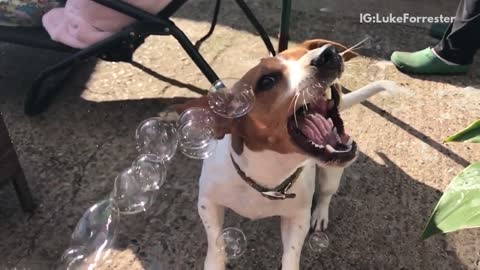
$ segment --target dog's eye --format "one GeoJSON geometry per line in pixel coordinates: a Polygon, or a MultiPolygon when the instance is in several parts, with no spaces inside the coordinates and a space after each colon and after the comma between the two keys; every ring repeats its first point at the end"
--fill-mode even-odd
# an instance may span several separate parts
{"type": "Polygon", "coordinates": [[[258,80],[256,88],[257,91],[264,91],[272,89],[277,82],[279,75],[275,73],[273,74],[268,74],[263,76],[258,80]]]}

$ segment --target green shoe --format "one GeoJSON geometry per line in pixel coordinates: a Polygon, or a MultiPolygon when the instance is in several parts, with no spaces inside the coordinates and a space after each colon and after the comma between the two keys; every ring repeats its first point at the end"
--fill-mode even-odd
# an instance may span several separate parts
{"type": "Polygon", "coordinates": [[[442,39],[444,34],[447,30],[449,26],[449,24],[445,23],[435,23],[431,25],[429,34],[430,34],[431,37],[438,39],[442,39]]]}
{"type": "Polygon", "coordinates": [[[467,72],[469,68],[469,65],[450,65],[446,63],[440,59],[433,53],[431,48],[426,48],[426,49],[419,51],[411,53],[407,52],[401,52],[395,51],[391,56],[391,60],[399,70],[405,73],[412,74],[419,74],[434,75],[432,74],[446,75],[463,74],[467,72]]]}

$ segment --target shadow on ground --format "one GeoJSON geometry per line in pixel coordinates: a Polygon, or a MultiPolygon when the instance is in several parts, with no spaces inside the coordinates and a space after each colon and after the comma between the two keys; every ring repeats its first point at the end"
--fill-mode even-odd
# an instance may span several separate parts
{"type": "MultiPolygon", "coordinates": [[[[320,255],[304,247],[302,259],[302,269],[388,269],[392,267],[396,269],[464,269],[465,267],[452,250],[444,236],[438,236],[427,241],[420,241],[419,237],[430,211],[440,196],[439,191],[427,186],[412,178],[382,153],[377,153],[385,163],[381,165],[362,153],[357,162],[347,170],[340,189],[332,202],[330,226],[327,231],[331,241],[329,249],[320,255]]],[[[199,174],[200,164],[196,161],[193,166],[188,166],[188,173],[180,165],[170,171],[168,181],[160,192],[158,200],[147,215],[128,217],[122,220],[121,231],[116,245],[119,253],[112,256],[111,261],[100,269],[127,269],[124,265],[115,262],[124,262],[128,257],[137,258],[143,265],[143,269],[201,269],[206,248],[206,240],[203,228],[196,212],[197,180],[199,174]]],[[[225,227],[235,226],[243,229],[248,239],[248,250],[239,260],[230,262],[229,269],[277,269],[281,260],[281,244],[278,219],[274,218],[254,221],[247,220],[228,212],[225,227]]],[[[107,195],[112,185],[100,183],[99,178],[83,179],[82,185],[90,185],[89,192],[95,191],[86,201],[73,198],[68,207],[57,211],[54,217],[64,219],[64,228],[50,228],[55,231],[43,236],[36,236],[45,241],[54,234],[62,247],[67,243],[67,231],[73,229],[76,219],[92,202],[107,195]],[[70,204],[78,206],[72,210],[70,204]]],[[[16,230],[26,231],[25,217],[15,207],[5,209],[5,205],[11,205],[15,200],[13,194],[2,192],[2,228],[8,224],[18,224],[16,230]]],[[[173,162],[182,164],[193,163],[182,156],[177,156],[173,162]]],[[[49,262],[41,265],[49,270],[56,261],[54,255],[49,262]]],[[[30,251],[38,255],[38,251],[45,248],[41,242],[30,251]]],[[[19,233],[14,231],[2,229],[2,234],[19,233]]],[[[46,187],[33,185],[33,189],[38,190],[46,187]]],[[[48,221],[42,226],[49,226],[48,221]]]]}

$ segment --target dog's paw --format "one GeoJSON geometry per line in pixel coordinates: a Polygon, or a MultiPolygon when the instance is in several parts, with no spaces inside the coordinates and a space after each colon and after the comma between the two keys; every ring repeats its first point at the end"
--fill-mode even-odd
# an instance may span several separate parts
{"type": "Polygon", "coordinates": [[[312,213],[311,218],[311,229],[315,231],[324,231],[327,229],[329,220],[329,216],[328,205],[327,207],[317,206],[312,213]]]}
{"type": "Polygon", "coordinates": [[[225,270],[225,263],[223,262],[208,260],[206,260],[204,266],[204,270],[225,270]]]}
{"type": "Polygon", "coordinates": [[[410,95],[411,93],[407,88],[393,81],[387,80],[380,80],[378,81],[372,83],[372,84],[379,88],[383,89],[380,95],[386,96],[399,95],[399,94],[404,95],[410,95]]]}
{"type": "Polygon", "coordinates": [[[372,85],[383,88],[388,91],[388,90],[392,90],[396,88],[398,88],[398,84],[396,82],[389,80],[380,80],[373,82],[372,85]]]}
{"type": "Polygon", "coordinates": [[[204,263],[204,270],[225,270],[225,254],[222,253],[215,249],[209,249],[204,263]]]}

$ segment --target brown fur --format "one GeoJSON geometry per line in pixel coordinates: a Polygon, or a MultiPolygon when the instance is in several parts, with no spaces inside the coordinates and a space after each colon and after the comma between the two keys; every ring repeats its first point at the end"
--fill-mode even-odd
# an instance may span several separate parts
{"type": "MultiPolygon", "coordinates": [[[[256,83],[262,75],[274,72],[282,72],[283,76],[273,89],[265,92],[256,92],[255,95],[256,100],[252,110],[246,115],[236,119],[226,119],[218,116],[217,120],[218,124],[215,128],[215,135],[220,138],[227,134],[232,134],[232,146],[238,155],[242,153],[244,145],[253,151],[259,151],[267,149],[283,154],[300,152],[297,146],[291,142],[287,129],[286,121],[293,113],[294,107],[290,106],[293,96],[286,98],[283,96],[288,88],[288,70],[282,65],[280,60],[273,57],[261,59],[259,64],[247,72],[241,79],[241,80],[250,84],[255,88],[256,83]]],[[[342,52],[348,49],[344,46],[335,42],[319,39],[306,41],[298,47],[286,50],[280,54],[281,58],[296,60],[300,58],[309,51],[320,47],[326,44],[331,44],[335,46],[338,52],[342,52]]],[[[208,108],[208,101],[207,97],[201,97],[177,106],[176,110],[180,113],[189,108],[194,107],[208,108]]],[[[344,62],[347,61],[358,55],[353,52],[348,52],[343,55],[344,62]]]]}

